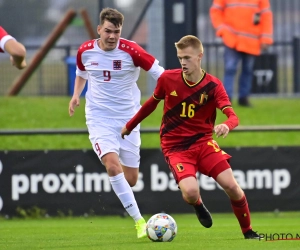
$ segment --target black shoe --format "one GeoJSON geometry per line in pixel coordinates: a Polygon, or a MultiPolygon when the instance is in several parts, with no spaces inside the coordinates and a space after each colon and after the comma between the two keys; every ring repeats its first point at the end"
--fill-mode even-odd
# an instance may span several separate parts
{"type": "Polygon", "coordinates": [[[244,238],[247,239],[263,239],[264,237],[258,234],[251,229],[249,230],[245,233],[244,234],[244,238]]]}
{"type": "Polygon", "coordinates": [[[194,206],[195,211],[198,219],[199,221],[204,227],[209,228],[212,226],[212,219],[211,215],[207,209],[202,202],[200,205],[198,205],[194,206]]]}
{"type": "Polygon", "coordinates": [[[248,107],[252,107],[252,105],[250,103],[248,98],[247,97],[243,97],[238,99],[238,104],[241,106],[248,107]]]}

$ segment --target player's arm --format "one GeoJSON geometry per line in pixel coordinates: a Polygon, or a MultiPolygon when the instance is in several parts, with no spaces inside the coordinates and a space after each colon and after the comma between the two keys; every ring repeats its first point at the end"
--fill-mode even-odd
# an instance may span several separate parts
{"type": "Polygon", "coordinates": [[[17,41],[16,40],[15,38],[10,35],[0,26],[0,52],[4,52],[4,51],[10,54],[10,59],[12,63],[12,65],[18,68],[18,69],[22,69],[27,66],[26,65],[26,59],[25,61],[26,51],[24,45],[17,41]]]}
{"type": "Polygon", "coordinates": [[[227,106],[222,109],[222,112],[227,116],[227,120],[221,124],[215,126],[214,129],[215,133],[217,137],[222,136],[224,138],[228,135],[229,131],[233,130],[234,128],[238,126],[239,122],[239,120],[232,107],[231,106],[227,106]]]}
{"type": "Polygon", "coordinates": [[[27,65],[25,57],[26,57],[26,50],[23,44],[13,39],[11,39],[6,42],[4,47],[6,52],[7,52],[10,54],[10,58],[12,65],[19,69],[22,69],[26,67],[27,65]]]}
{"type": "Polygon", "coordinates": [[[159,61],[155,59],[153,64],[149,70],[148,71],[148,72],[152,77],[154,80],[157,80],[161,75],[164,71],[165,69],[161,66],[159,65],[159,61]]]}
{"type": "Polygon", "coordinates": [[[71,116],[73,115],[75,111],[75,107],[78,107],[80,104],[80,96],[85,86],[86,82],[88,78],[88,74],[82,62],[82,55],[83,51],[81,50],[82,46],[81,46],[77,53],[76,60],[76,66],[77,64],[76,71],[76,76],[74,86],[74,90],[72,98],[69,104],[69,115],[71,116]]]}
{"type": "Polygon", "coordinates": [[[231,130],[235,128],[239,124],[239,120],[232,107],[230,101],[222,83],[219,80],[219,83],[215,91],[215,93],[216,107],[220,109],[227,117],[226,121],[214,127],[214,131],[217,137],[222,136],[225,138],[231,130]]]}
{"type": "Polygon", "coordinates": [[[133,61],[135,66],[141,67],[143,69],[148,73],[151,75],[154,80],[158,80],[158,79],[164,71],[165,69],[161,66],[159,65],[159,61],[152,55],[148,53],[148,52],[138,45],[135,45],[135,48],[138,53],[134,53],[132,56],[133,61]]]}
{"type": "Polygon", "coordinates": [[[156,108],[160,100],[155,98],[156,97],[152,96],[144,103],[140,109],[132,119],[123,127],[121,131],[121,135],[124,140],[124,135],[129,135],[134,128],[143,120],[151,114],[156,108]]]}
{"type": "Polygon", "coordinates": [[[86,83],[86,79],[85,79],[80,76],[76,76],[75,81],[74,88],[74,92],[72,98],[69,103],[69,115],[72,117],[75,111],[75,107],[78,107],[80,104],[80,96],[84,88],[86,83]]]}

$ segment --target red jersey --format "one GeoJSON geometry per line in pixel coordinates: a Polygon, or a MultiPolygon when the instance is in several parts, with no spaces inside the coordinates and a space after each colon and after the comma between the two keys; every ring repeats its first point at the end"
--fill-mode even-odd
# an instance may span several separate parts
{"type": "Polygon", "coordinates": [[[172,70],[167,70],[159,77],[153,96],[157,100],[164,100],[164,105],[162,122],[160,130],[161,146],[164,153],[176,152],[194,148],[204,141],[211,140],[216,118],[216,108],[223,110],[224,108],[231,107],[231,104],[221,81],[217,78],[203,71],[204,75],[198,82],[194,83],[187,81],[183,76],[182,69],[176,69],[172,70]]]}
{"type": "Polygon", "coordinates": [[[2,53],[6,52],[5,51],[4,47],[6,42],[11,39],[16,39],[14,38],[6,32],[6,30],[0,26],[0,52],[2,53]]]}
{"type": "Polygon", "coordinates": [[[5,36],[9,35],[8,34],[0,25],[0,52],[3,53],[4,51],[3,47],[4,49],[4,43],[2,47],[1,44],[2,46],[1,41],[5,36]]]}

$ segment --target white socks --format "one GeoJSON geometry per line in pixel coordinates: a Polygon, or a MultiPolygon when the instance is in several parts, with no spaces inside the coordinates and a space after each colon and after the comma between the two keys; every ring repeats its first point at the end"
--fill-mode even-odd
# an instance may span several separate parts
{"type": "Polygon", "coordinates": [[[124,173],[121,173],[117,175],[112,177],[109,177],[110,182],[115,193],[117,195],[125,209],[132,218],[136,221],[137,221],[142,217],[138,207],[132,190],[130,186],[125,178],[124,173]]]}

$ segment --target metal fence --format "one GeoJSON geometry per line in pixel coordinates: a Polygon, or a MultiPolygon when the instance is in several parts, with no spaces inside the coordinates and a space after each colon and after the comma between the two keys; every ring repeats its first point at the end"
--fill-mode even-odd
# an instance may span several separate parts
{"type": "MultiPolygon", "coordinates": [[[[23,130],[17,129],[0,129],[0,136],[7,136],[34,135],[69,135],[88,134],[88,129],[82,129],[74,128],[76,129],[66,128],[61,128],[59,129],[21,129],[23,130]]],[[[247,126],[239,126],[235,128],[232,132],[236,133],[237,132],[291,132],[300,131],[300,125],[253,125],[247,126]]],[[[140,130],[142,134],[159,133],[160,128],[156,127],[151,128],[141,128],[140,130]]]]}
{"type": "MultiPolygon", "coordinates": [[[[46,1],[30,0],[11,0],[0,2],[0,24],[27,47],[29,63],[33,57],[58,22],[65,11],[71,7],[78,11],[82,8],[86,8],[94,27],[97,26],[99,12],[102,7],[113,7],[119,9],[125,15],[125,23],[123,29],[123,37],[133,39],[151,52],[164,64],[164,53],[161,44],[154,46],[154,41],[164,41],[164,26],[161,9],[164,5],[164,1],[158,0],[130,0],[126,1],[116,0],[89,0],[85,1],[75,0],[63,0],[59,1],[53,0],[46,1]]],[[[285,95],[289,96],[300,91],[299,41],[300,27],[300,0],[270,0],[274,16],[274,36],[275,42],[268,53],[276,54],[277,60],[277,91],[279,95],[285,95]]],[[[69,95],[68,90],[69,83],[65,59],[69,56],[75,56],[78,46],[89,38],[79,14],[47,55],[39,67],[30,78],[19,95],[33,96],[38,95],[69,95]]],[[[205,47],[205,55],[203,61],[203,67],[206,71],[216,75],[222,80],[223,74],[223,45],[216,37],[209,18],[209,11],[212,1],[198,0],[197,32],[205,47]]],[[[13,82],[22,72],[10,66],[8,55],[0,55],[0,96],[5,95],[13,82]]],[[[144,71],[138,83],[143,95],[147,95],[152,91],[153,85],[149,88],[149,82],[144,71]]]]}

